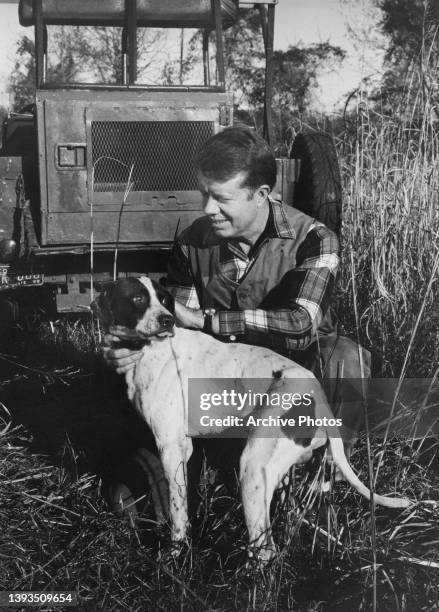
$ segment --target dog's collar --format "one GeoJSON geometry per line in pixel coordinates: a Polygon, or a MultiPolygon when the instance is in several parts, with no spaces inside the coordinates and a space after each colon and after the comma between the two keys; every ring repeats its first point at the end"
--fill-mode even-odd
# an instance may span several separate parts
{"type": "Polygon", "coordinates": [[[159,336],[169,330],[166,328],[162,328],[153,333],[142,333],[119,326],[109,326],[109,332],[110,334],[119,338],[117,344],[117,348],[126,348],[134,350],[139,350],[145,346],[150,345],[153,338],[162,339],[175,335],[173,333],[168,336],[159,336]]]}
{"type": "Polygon", "coordinates": [[[125,348],[134,351],[140,351],[143,347],[151,345],[151,341],[146,339],[139,339],[141,338],[136,339],[120,339],[119,341],[112,343],[112,347],[117,349],[121,348],[125,348]]]}

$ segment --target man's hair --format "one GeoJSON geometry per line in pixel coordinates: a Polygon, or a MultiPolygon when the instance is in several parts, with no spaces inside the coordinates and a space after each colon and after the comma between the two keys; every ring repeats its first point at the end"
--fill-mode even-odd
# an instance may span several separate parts
{"type": "Polygon", "coordinates": [[[221,181],[229,180],[241,172],[246,172],[246,177],[242,186],[254,190],[264,184],[268,184],[271,190],[276,182],[276,164],[274,156],[266,141],[249,128],[236,126],[224,130],[211,137],[204,145],[195,160],[198,169],[203,175],[212,180],[221,181]]]}

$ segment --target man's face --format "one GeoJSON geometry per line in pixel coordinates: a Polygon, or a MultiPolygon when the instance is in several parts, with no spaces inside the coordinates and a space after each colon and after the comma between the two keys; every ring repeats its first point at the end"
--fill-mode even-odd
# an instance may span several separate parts
{"type": "Polygon", "coordinates": [[[225,181],[218,181],[210,179],[199,173],[198,177],[200,190],[203,197],[203,206],[205,214],[209,217],[214,233],[218,236],[225,239],[242,238],[250,241],[258,230],[260,223],[261,204],[265,199],[259,190],[254,191],[242,186],[246,177],[246,172],[240,172],[232,178],[225,181]]]}

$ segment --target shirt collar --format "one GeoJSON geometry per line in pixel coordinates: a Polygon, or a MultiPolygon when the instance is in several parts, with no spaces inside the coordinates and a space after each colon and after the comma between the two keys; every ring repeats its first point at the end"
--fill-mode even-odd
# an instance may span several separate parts
{"type": "Polygon", "coordinates": [[[248,255],[244,254],[239,245],[232,242],[226,242],[228,249],[241,258],[246,258],[252,254],[265,240],[273,238],[286,238],[295,239],[297,235],[293,227],[291,226],[285,213],[284,207],[281,202],[274,200],[269,196],[269,213],[266,225],[262,233],[252,247],[248,255]]]}
{"type": "Polygon", "coordinates": [[[297,236],[295,229],[290,224],[285,211],[284,205],[279,201],[270,197],[268,198],[269,204],[269,214],[265,228],[255,244],[261,244],[265,239],[274,238],[288,238],[295,239],[297,236]]]}
{"type": "Polygon", "coordinates": [[[269,225],[271,221],[271,229],[270,234],[265,237],[273,238],[275,237],[296,239],[297,235],[295,230],[291,225],[287,217],[284,207],[282,203],[269,197],[270,211],[268,222],[263,234],[269,229],[269,225]]]}

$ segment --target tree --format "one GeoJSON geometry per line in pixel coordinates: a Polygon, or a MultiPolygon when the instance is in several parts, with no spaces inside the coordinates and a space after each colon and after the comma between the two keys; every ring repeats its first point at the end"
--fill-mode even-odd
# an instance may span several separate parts
{"type": "MultiPolygon", "coordinates": [[[[340,47],[336,47],[327,42],[307,46],[297,45],[290,45],[286,51],[278,50],[273,53],[273,99],[277,112],[275,116],[279,125],[277,126],[280,136],[285,130],[285,125],[293,114],[300,115],[306,112],[311,100],[312,90],[316,85],[319,71],[324,67],[343,61],[345,53],[340,47]]],[[[261,127],[264,96],[264,48],[258,12],[251,9],[243,13],[238,23],[227,31],[225,37],[226,75],[229,88],[238,94],[237,98],[238,114],[247,111],[254,124],[261,127]]]]}
{"type": "Polygon", "coordinates": [[[378,4],[383,14],[381,25],[382,30],[389,37],[389,44],[386,54],[386,58],[393,66],[410,61],[421,55],[423,48],[437,52],[439,48],[438,28],[439,24],[439,3],[435,0],[378,0],[378,4]]]}
{"type": "Polygon", "coordinates": [[[276,51],[273,58],[274,64],[274,87],[276,106],[279,110],[280,130],[281,134],[285,132],[286,126],[290,121],[293,114],[304,115],[311,101],[312,90],[316,85],[319,72],[323,65],[327,67],[342,62],[345,57],[345,52],[339,47],[334,46],[327,42],[302,47],[292,45],[285,51],[276,51]]]}
{"type": "Polygon", "coordinates": [[[35,71],[35,46],[33,41],[25,35],[19,41],[17,45],[17,56],[12,73],[9,80],[9,86],[14,95],[14,110],[18,110],[31,103],[34,96],[36,82],[35,71]]]}
{"type": "MultiPolygon", "coordinates": [[[[60,82],[87,82],[122,83],[121,40],[120,29],[58,26],[50,28],[48,56],[48,79],[60,82]]],[[[258,9],[250,9],[241,12],[237,23],[224,32],[224,52],[227,89],[235,94],[235,111],[237,119],[253,125],[260,130],[262,126],[264,94],[264,46],[258,9]]],[[[292,117],[306,112],[319,74],[323,66],[331,66],[342,61],[345,54],[342,49],[325,42],[307,46],[291,46],[285,51],[275,51],[273,59],[274,112],[275,130],[283,142],[292,117]]],[[[139,63],[139,81],[145,83],[144,76],[149,75],[148,82],[158,84],[182,84],[193,76],[196,83],[202,81],[202,34],[200,30],[188,40],[187,53],[183,52],[186,35],[183,31],[172,32],[145,28],[138,28],[139,63]],[[179,50],[178,57],[171,57],[173,46],[179,50]]],[[[16,99],[15,107],[19,108],[32,101],[35,89],[35,51],[33,42],[24,36],[19,42],[15,67],[10,83],[16,99]]],[[[211,65],[214,66],[215,34],[211,33],[211,65]]]]}
{"type": "MultiPolygon", "coordinates": [[[[237,119],[253,125],[259,130],[262,128],[265,78],[264,70],[265,64],[265,53],[258,11],[254,9],[240,12],[239,21],[224,32],[224,46],[226,81],[226,88],[235,94],[235,115],[237,119]]],[[[290,122],[293,115],[300,115],[306,112],[312,96],[312,90],[316,85],[319,72],[323,66],[331,66],[342,61],[346,53],[340,48],[325,42],[319,44],[304,46],[291,46],[285,51],[275,51],[273,57],[273,100],[275,128],[278,138],[283,141],[290,122]]],[[[190,42],[192,63],[199,54],[201,34],[199,31],[190,42]]],[[[211,40],[213,50],[215,37],[212,33],[211,40]]]]}
{"type": "Polygon", "coordinates": [[[388,46],[385,56],[386,70],[381,87],[380,98],[384,96],[385,100],[389,100],[389,108],[400,102],[408,108],[407,112],[412,112],[413,104],[416,103],[418,111],[413,115],[421,117],[427,112],[427,107],[432,108],[436,107],[439,100],[438,72],[439,68],[439,3],[435,0],[375,0],[382,11],[381,27],[388,40],[388,46]]]}
{"type": "MultiPolygon", "coordinates": [[[[122,84],[122,53],[120,28],[52,26],[49,33],[47,80],[68,83],[81,82],[122,84]]],[[[18,41],[16,54],[17,58],[9,82],[10,88],[14,94],[14,109],[18,110],[33,101],[35,90],[35,44],[30,38],[24,36],[18,41]]],[[[141,79],[161,54],[165,54],[166,37],[163,31],[139,28],[138,35],[139,58],[138,67],[139,79],[141,79]]]]}

